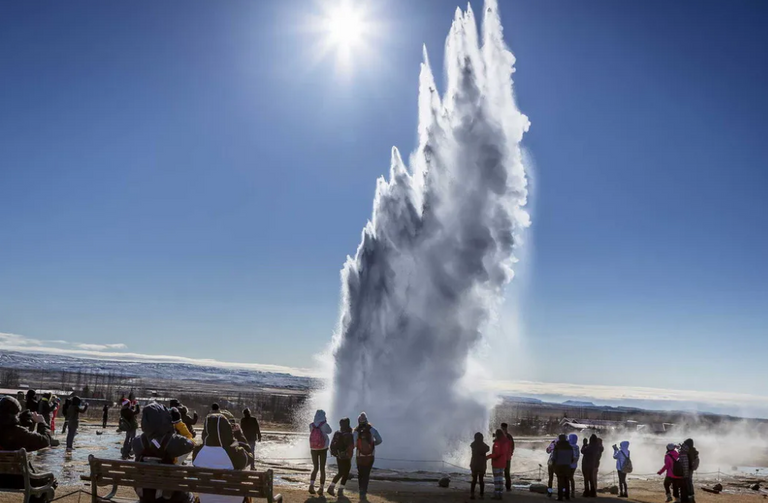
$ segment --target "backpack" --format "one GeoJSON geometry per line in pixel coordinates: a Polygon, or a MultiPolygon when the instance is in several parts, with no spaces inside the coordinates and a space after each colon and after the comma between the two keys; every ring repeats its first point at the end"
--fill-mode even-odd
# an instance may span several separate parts
{"type": "MultiPolygon", "coordinates": [[[[621,472],[627,474],[631,474],[633,471],[633,465],[630,456],[625,454],[625,458],[626,458],[624,463],[622,466],[621,472]]],[[[623,454],[624,454],[623,451],[619,451],[623,454]]]]}
{"type": "Polygon", "coordinates": [[[694,448],[689,449],[689,465],[692,472],[697,470],[699,468],[700,460],[698,451],[694,448]]]}
{"type": "Polygon", "coordinates": [[[370,426],[366,425],[358,430],[357,451],[357,457],[374,457],[374,442],[370,426]]]}
{"type": "Polygon", "coordinates": [[[354,447],[352,442],[348,438],[350,434],[347,432],[336,431],[330,445],[330,454],[338,459],[346,460],[351,458],[354,447]]]}
{"type": "MultiPolygon", "coordinates": [[[[672,475],[676,477],[683,477],[684,473],[683,466],[679,459],[674,459],[674,457],[672,457],[673,461],[672,471],[672,475]]],[[[668,456],[670,456],[671,457],[672,456],[668,454],[668,456]]]]}
{"type": "Polygon", "coordinates": [[[310,438],[310,448],[313,450],[322,450],[326,448],[325,437],[324,433],[322,431],[322,427],[327,423],[323,420],[318,426],[312,423],[311,427],[310,438]]]}

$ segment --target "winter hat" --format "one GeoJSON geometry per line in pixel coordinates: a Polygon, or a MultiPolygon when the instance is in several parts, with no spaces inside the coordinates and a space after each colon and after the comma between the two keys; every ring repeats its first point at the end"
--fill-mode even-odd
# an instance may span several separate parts
{"type": "Polygon", "coordinates": [[[694,446],[694,442],[693,440],[689,438],[684,441],[683,444],[688,446],[689,448],[693,448],[694,446]]]}
{"type": "Polygon", "coordinates": [[[22,408],[18,400],[11,396],[4,396],[0,401],[0,415],[6,416],[7,415],[11,415],[16,416],[21,412],[22,408]]]}
{"type": "Polygon", "coordinates": [[[675,450],[676,446],[674,443],[668,443],[666,447],[667,451],[671,451],[675,450]]]}
{"type": "Polygon", "coordinates": [[[358,422],[360,425],[367,424],[368,422],[367,414],[365,412],[361,412],[359,416],[358,417],[358,422]]]}
{"type": "Polygon", "coordinates": [[[476,432],[474,436],[474,440],[478,442],[482,442],[483,440],[483,434],[479,432],[476,432]]]}
{"type": "Polygon", "coordinates": [[[347,432],[351,431],[350,423],[350,419],[346,417],[341,419],[339,423],[340,427],[341,432],[347,432]]]}
{"type": "Polygon", "coordinates": [[[219,404],[217,403],[213,403],[211,406],[211,410],[215,412],[218,412],[220,408],[219,404]]]}
{"type": "Polygon", "coordinates": [[[172,423],[175,424],[180,422],[181,420],[181,415],[179,411],[176,407],[172,407],[170,410],[171,414],[172,423]]]}

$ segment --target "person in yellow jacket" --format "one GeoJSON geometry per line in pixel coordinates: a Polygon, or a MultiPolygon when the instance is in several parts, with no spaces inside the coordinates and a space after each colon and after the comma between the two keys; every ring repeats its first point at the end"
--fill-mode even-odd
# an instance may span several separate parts
{"type": "Polygon", "coordinates": [[[173,407],[175,408],[171,408],[171,413],[172,421],[175,431],[180,435],[192,441],[194,437],[186,425],[182,420],[181,415],[177,408],[173,407]]]}

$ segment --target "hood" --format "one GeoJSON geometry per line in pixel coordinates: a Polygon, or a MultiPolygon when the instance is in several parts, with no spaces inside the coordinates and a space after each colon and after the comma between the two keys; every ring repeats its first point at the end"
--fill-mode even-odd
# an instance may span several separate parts
{"type": "Polygon", "coordinates": [[[219,414],[207,416],[204,426],[203,437],[203,445],[213,447],[230,447],[234,441],[231,425],[227,418],[219,414]]]}
{"type": "Polygon", "coordinates": [[[161,437],[168,434],[173,433],[174,429],[172,423],[171,415],[170,411],[157,402],[153,402],[144,407],[142,414],[141,427],[145,435],[151,439],[161,437]]]}
{"type": "Polygon", "coordinates": [[[687,439],[683,442],[683,445],[690,447],[688,448],[693,448],[694,446],[694,442],[691,438],[687,439]]]}
{"type": "Polygon", "coordinates": [[[323,422],[327,422],[325,410],[317,410],[314,417],[313,423],[315,426],[319,426],[323,422]]]}
{"type": "Polygon", "coordinates": [[[358,417],[358,423],[359,425],[363,425],[368,423],[368,420],[366,412],[361,412],[359,416],[358,417]]]}
{"type": "Polygon", "coordinates": [[[352,431],[349,418],[342,418],[340,421],[340,431],[348,433],[352,431]]]}
{"type": "Polygon", "coordinates": [[[7,426],[18,424],[19,420],[18,416],[22,409],[20,403],[14,398],[10,396],[4,396],[0,401],[0,425],[7,426]]]}
{"type": "Polygon", "coordinates": [[[576,446],[578,443],[578,436],[575,434],[571,434],[568,436],[568,440],[569,442],[572,446],[576,446]]]}
{"type": "Polygon", "coordinates": [[[567,441],[567,438],[565,434],[560,434],[557,439],[558,442],[565,441],[567,441]]]}
{"type": "Polygon", "coordinates": [[[622,441],[620,444],[620,450],[626,454],[628,454],[629,451],[628,450],[630,443],[627,441],[622,441]]]}
{"type": "Polygon", "coordinates": [[[483,433],[477,432],[474,436],[474,441],[480,443],[478,442],[483,442],[484,438],[482,434],[483,433]]]}
{"type": "Polygon", "coordinates": [[[592,434],[589,439],[589,444],[595,444],[595,446],[598,442],[598,438],[596,434],[592,434]]]}
{"type": "Polygon", "coordinates": [[[31,389],[29,390],[28,390],[26,394],[26,398],[29,400],[34,398],[36,395],[36,391],[31,389]]]}

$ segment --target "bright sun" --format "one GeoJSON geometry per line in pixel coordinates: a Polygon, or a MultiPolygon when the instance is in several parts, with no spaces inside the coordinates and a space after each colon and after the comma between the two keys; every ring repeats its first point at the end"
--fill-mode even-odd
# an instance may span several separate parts
{"type": "Polygon", "coordinates": [[[337,6],[328,13],[326,30],[331,43],[339,47],[345,47],[352,49],[361,42],[365,20],[360,9],[355,7],[351,2],[343,2],[337,6]]]}
{"type": "Polygon", "coordinates": [[[313,16],[311,23],[311,29],[321,37],[317,49],[318,59],[323,59],[330,54],[335,55],[337,69],[344,73],[350,72],[354,61],[359,62],[367,59],[372,48],[372,40],[378,32],[377,25],[372,21],[366,0],[321,0],[319,15],[313,16]]]}

